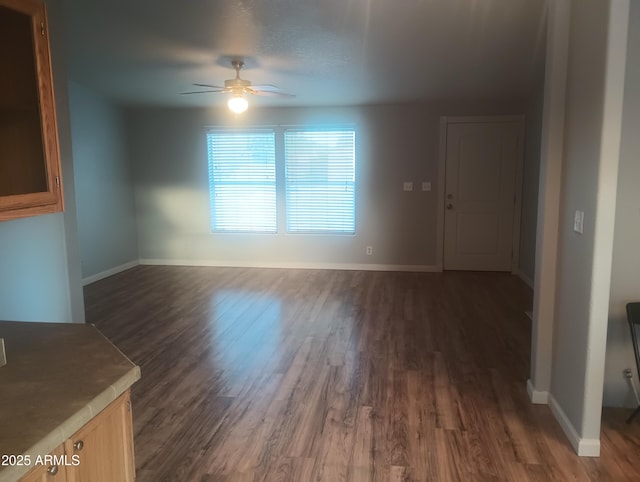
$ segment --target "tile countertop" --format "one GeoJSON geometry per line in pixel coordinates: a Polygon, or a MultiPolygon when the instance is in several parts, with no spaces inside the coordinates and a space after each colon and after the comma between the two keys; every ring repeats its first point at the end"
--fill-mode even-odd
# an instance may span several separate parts
{"type": "Polygon", "coordinates": [[[32,463],[36,456],[48,454],[72,435],[140,378],[140,370],[93,326],[85,324],[0,322],[0,338],[4,338],[7,364],[0,368],[0,482],[16,480],[33,467],[25,466],[2,466],[2,455],[30,455],[32,463]]]}

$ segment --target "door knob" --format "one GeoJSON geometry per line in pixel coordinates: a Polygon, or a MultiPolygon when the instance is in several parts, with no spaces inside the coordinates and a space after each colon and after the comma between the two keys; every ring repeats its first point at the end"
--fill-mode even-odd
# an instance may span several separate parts
{"type": "Polygon", "coordinates": [[[446,208],[449,210],[453,209],[453,205],[450,203],[448,204],[447,204],[446,208]]]}

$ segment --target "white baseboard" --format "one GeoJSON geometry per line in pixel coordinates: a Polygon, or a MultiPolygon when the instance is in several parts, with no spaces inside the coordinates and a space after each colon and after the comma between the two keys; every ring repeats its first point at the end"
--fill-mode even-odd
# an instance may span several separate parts
{"type": "Polygon", "coordinates": [[[137,259],[129,262],[87,277],[83,278],[82,281],[83,286],[90,284],[103,279],[134,267],[139,265],[140,263],[137,259]]]}
{"type": "Polygon", "coordinates": [[[530,378],[527,382],[527,390],[531,403],[536,404],[545,404],[545,405],[549,403],[549,391],[542,391],[536,390],[530,378]]]}
{"type": "Polygon", "coordinates": [[[591,439],[581,438],[571,422],[561,407],[551,394],[549,397],[549,404],[552,412],[577,454],[584,457],[600,457],[600,439],[591,439]]]}
{"type": "Polygon", "coordinates": [[[144,265],[188,266],[230,267],[257,268],[311,269],[344,270],[378,271],[417,272],[442,272],[436,265],[392,265],[382,264],[348,263],[281,262],[258,262],[203,260],[168,259],[143,258],[139,260],[139,264],[144,265]]]}
{"type": "Polygon", "coordinates": [[[520,270],[518,268],[515,273],[529,288],[534,289],[534,284],[532,279],[520,270]]]}

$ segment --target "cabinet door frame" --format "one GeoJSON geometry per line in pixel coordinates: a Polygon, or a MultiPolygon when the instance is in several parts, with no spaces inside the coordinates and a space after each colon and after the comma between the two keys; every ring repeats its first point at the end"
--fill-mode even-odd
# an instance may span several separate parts
{"type": "MultiPolygon", "coordinates": [[[[18,480],[21,482],[68,482],[65,465],[57,465],[57,471],[54,475],[49,473],[51,466],[41,465],[33,468],[25,475],[18,480]]],[[[64,444],[61,444],[49,454],[58,457],[62,457],[65,455],[64,444]]]]}
{"type": "Polygon", "coordinates": [[[45,163],[47,191],[42,192],[5,196],[0,196],[0,221],[63,211],[64,206],[57,125],[47,21],[46,8],[42,2],[35,0],[0,0],[0,6],[22,13],[31,17],[31,22],[34,47],[34,56],[37,79],[41,128],[43,148],[43,154],[45,163]]]}
{"type": "MultiPolygon", "coordinates": [[[[129,389],[108,406],[98,414],[64,443],[66,455],[69,459],[75,454],[80,455],[80,464],[76,466],[68,466],[66,470],[67,482],[114,482],[107,479],[85,481],[78,473],[86,462],[83,455],[96,448],[85,444],[86,437],[91,435],[95,431],[102,428],[107,430],[117,428],[123,436],[119,440],[120,444],[117,448],[111,447],[122,457],[124,478],[121,482],[135,482],[135,466],[132,421],[130,394],[129,389]],[[84,442],[82,449],[77,450],[75,444],[80,441],[84,442]],[[115,424],[105,427],[104,425],[112,422],[115,417],[115,424]]],[[[113,459],[106,453],[93,453],[94,461],[96,456],[112,463],[113,459]]],[[[109,449],[102,445],[98,448],[109,449]]]]}

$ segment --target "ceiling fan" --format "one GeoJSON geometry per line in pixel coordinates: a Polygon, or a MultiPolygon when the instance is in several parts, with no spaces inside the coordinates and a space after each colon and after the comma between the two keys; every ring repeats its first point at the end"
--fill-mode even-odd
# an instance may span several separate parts
{"type": "Polygon", "coordinates": [[[240,71],[244,65],[244,61],[235,59],[230,62],[236,73],[236,78],[225,80],[224,87],[207,84],[192,84],[197,87],[205,87],[209,89],[182,93],[184,95],[207,93],[227,93],[232,95],[228,102],[229,109],[236,113],[244,112],[248,108],[248,103],[244,96],[248,94],[261,96],[280,97],[295,97],[295,95],[283,92],[277,86],[269,84],[252,84],[251,81],[240,78],[240,71]]]}

